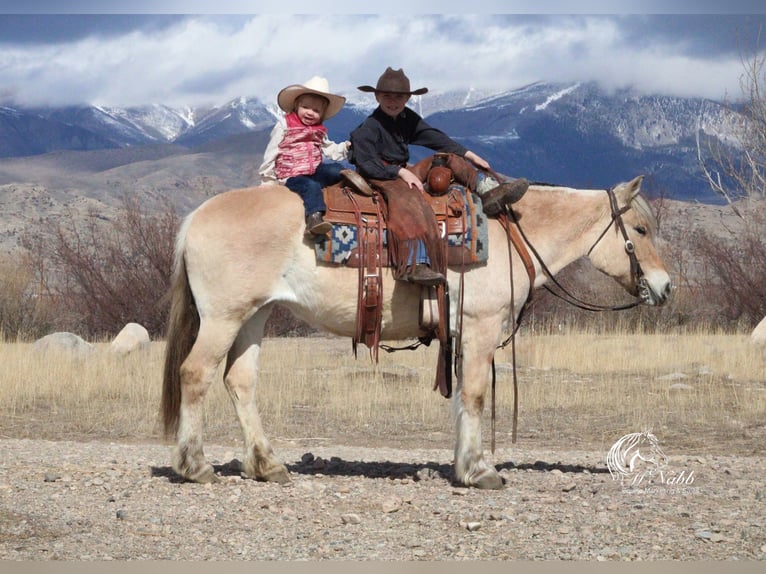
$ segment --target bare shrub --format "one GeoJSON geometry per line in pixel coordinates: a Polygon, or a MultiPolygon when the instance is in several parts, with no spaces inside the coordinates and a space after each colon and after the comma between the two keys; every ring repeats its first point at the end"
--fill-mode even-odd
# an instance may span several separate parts
{"type": "Polygon", "coordinates": [[[766,224],[766,207],[761,203],[758,208],[748,210],[742,229],[737,235],[735,240],[725,240],[708,230],[698,230],[691,241],[691,245],[699,259],[705,262],[704,271],[704,281],[707,299],[716,299],[720,319],[733,324],[741,324],[750,328],[757,324],[766,314],[766,240],[762,234],[766,224]]]}
{"type": "Polygon", "coordinates": [[[12,340],[38,337],[46,332],[51,325],[53,313],[52,305],[38,286],[34,270],[23,257],[12,259],[8,256],[0,258],[0,334],[4,340],[12,340]]]}
{"type": "Polygon", "coordinates": [[[162,209],[148,212],[134,199],[125,197],[113,221],[91,210],[84,218],[72,216],[56,223],[40,222],[23,241],[43,289],[58,305],[57,327],[78,332],[85,336],[114,335],[129,322],[141,323],[152,335],[161,335],[164,331],[167,314],[166,294],[169,286],[178,216],[168,201],[162,209]]]}

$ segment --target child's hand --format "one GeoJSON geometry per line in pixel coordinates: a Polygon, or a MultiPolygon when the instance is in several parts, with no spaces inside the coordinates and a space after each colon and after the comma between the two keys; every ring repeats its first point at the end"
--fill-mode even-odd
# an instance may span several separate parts
{"type": "Polygon", "coordinates": [[[467,159],[473,163],[480,168],[485,170],[489,170],[490,166],[488,162],[470,150],[463,156],[467,159]]]}
{"type": "Polygon", "coordinates": [[[401,168],[398,173],[398,176],[411,188],[415,188],[421,191],[424,191],[423,183],[420,180],[414,173],[409,170],[405,168],[401,168]]]}

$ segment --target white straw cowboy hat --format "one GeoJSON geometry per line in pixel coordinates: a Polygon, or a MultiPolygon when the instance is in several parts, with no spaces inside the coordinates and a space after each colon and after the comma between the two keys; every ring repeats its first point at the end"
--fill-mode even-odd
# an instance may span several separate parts
{"type": "Polygon", "coordinates": [[[394,70],[389,66],[384,73],[379,78],[376,86],[374,87],[368,85],[360,86],[357,89],[364,92],[374,92],[379,93],[383,92],[392,93],[400,93],[411,95],[421,95],[428,92],[428,88],[424,87],[411,91],[409,78],[404,73],[402,69],[394,70]]]}
{"type": "Polygon", "coordinates": [[[329,102],[326,110],[323,119],[327,119],[333,116],[339,112],[345,103],[347,98],[330,93],[328,81],[324,77],[314,76],[303,84],[295,84],[286,87],[279,92],[277,99],[279,107],[284,111],[288,113],[293,112],[295,100],[302,95],[307,94],[314,94],[326,98],[329,102]]]}

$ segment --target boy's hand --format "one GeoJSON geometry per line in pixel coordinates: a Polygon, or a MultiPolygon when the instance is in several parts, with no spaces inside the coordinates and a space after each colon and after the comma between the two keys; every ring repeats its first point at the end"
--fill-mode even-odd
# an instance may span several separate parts
{"type": "Polygon", "coordinates": [[[467,159],[473,163],[480,168],[485,170],[489,170],[490,166],[488,162],[470,150],[463,156],[467,159]]]}
{"type": "Polygon", "coordinates": [[[425,191],[424,190],[423,184],[417,176],[409,170],[405,168],[401,168],[398,173],[398,176],[411,188],[415,188],[421,191],[425,191]]]}

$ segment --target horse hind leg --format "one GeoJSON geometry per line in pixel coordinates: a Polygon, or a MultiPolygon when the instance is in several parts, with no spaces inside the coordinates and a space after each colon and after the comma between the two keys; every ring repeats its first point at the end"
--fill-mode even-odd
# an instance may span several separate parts
{"type": "Polygon", "coordinates": [[[217,374],[218,370],[236,335],[239,325],[231,322],[203,320],[196,340],[188,356],[180,367],[181,391],[181,399],[176,447],[172,467],[179,475],[188,480],[200,483],[218,482],[212,465],[205,460],[202,437],[203,423],[203,405],[206,394],[217,374]]]}
{"type": "Polygon", "coordinates": [[[256,387],[258,371],[258,364],[265,324],[270,312],[270,308],[260,309],[241,329],[228,356],[224,381],[228,392],[237,413],[244,439],[244,457],[242,471],[246,477],[285,484],[290,481],[289,474],[285,466],[278,461],[263,429],[256,403],[256,387]]]}

